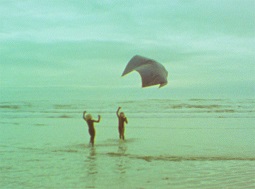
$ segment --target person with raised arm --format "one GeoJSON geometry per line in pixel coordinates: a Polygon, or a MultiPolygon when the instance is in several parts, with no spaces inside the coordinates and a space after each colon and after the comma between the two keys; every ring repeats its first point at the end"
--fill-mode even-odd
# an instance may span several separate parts
{"type": "Polygon", "coordinates": [[[86,116],[86,111],[84,111],[83,114],[83,119],[87,122],[89,134],[90,134],[90,143],[92,146],[93,148],[94,144],[94,141],[96,132],[94,126],[94,122],[99,123],[101,118],[100,114],[99,116],[98,114],[98,120],[93,120],[91,114],[87,114],[86,116]]]}
{"type": "Polygon", "coordinates": [[[122,108],[120,107],[119,107],[116,112],[116,114],[118,118],[119,124],[118,123],[119,137],[120,139],[124,140],[125,138],[124,134],[125,130],[125,123],[128,124],[128,122],[127,118],[124,113],[125,112],[120,112],[119,114],[119,110],[122,108]]]}

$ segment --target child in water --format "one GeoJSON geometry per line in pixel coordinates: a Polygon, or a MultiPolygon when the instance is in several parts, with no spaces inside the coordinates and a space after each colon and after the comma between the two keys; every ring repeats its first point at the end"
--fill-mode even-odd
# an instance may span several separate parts
{"type": "Polygon", "coordinates": [[[124,128],[125,123],[128,123],[128,121],[126,117],[125,116],[124,112],[120,112],[120,113],[119,115],[119,111],[121,108],[120,106],[117,110],[116,114],[118,118],[119,122],[118,128],[119,130],[119,138],[123,140],[125,139],[124,135],[125,127],[124,128]]]}
{"type": "Polygon", "coordinates": [[[86,116],[86,111],[84,111],[83,114],[83,118],[87,123],[89,129],[89,133],[91,137],[90,140],[91,145],[94,146],[94,142],[96,131],[95,133],[94,122],[96,122],[96,123],[100,122],[101,117],[102,116],[98,115],[98,120],[93,120],[91,114],[87,114],[86,116]]]}

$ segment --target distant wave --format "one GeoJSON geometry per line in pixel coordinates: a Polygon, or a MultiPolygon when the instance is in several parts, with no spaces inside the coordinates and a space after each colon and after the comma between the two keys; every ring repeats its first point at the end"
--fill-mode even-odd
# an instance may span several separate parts
{"type": "Polygon", "coordinates": [[[14,109],[15,110],[20,108],[20,106],[16,105],[0,105],[0,109],[14,109]]]}
{"type": "Polygon", "coordinates": [[[0,102],[0,117],[5,118],[33,117],[48,118],[81,118],[82,111],[87,110],[91,113],[102,114],[102,116],[110,117],[115,114],[117,106],[122,106],[125,112],[131,117],[167,117],[165,116],[174,117],[211,117],[224,118],[228,117],[235,118],[255,118],[255,99],[243,99],[239,100],[223,99],[194,99],[182,100],[160,99],[145,99],[147,100],[116,101],[118,102],[110,101],[97,102],[85,101],[77,101],[73,103],[55,103],[54,101],[34,102],[0,102]]]}
{"type": "MultiPolygon", "coordinates": [[[[150,99],[152,100],[132,101],[123,101],[119,104],[123,104],[128,111],[134,113],[142,113],[147,114],[160,113],[171,115],[172,114],[179,117],[185,116],[198,117],[205,117],[209,116],[218,117],[241,117],[254,118],[255,114],[255,103],[254,99],[230,100],[232,99],[201,99],[179,100],[157,99],[150,99]]],[[[156,117],[160,117],[160,114],[156,117]]]]}
{"type": "Polygon", "coordinates": [[[65,115],[52,116],[48,116],[48,118],[74,118],[74,116],[72,116],[64,114],[65,115]]]}

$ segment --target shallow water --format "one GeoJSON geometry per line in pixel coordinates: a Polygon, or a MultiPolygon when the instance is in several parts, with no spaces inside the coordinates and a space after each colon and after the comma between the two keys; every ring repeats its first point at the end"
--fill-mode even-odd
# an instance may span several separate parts
{"type": "Polygon", "coordinates": [[[23,101],[12,102],[4,101],[0,103],[0,130],[0,188],[255,188],[255,154],[254,99],[234,100],[219,99],[161,100],[154,100],[132,101],[103,101],[97,104],[92,101],[66,103],[68,102],[40,101],[29,102],[23,101]],[[101,123],[96,124],[96,139],[94,149],[88,145],[89,138],[86,124],[82,118],[82,113],[85,109],[95,116],[99,113],[102,117],[101,123]],[[127,141],[118,141],[117,121],[115,112],[118,106],[122,106],[130,122],[126,127],[126,135],[127,141]]]}

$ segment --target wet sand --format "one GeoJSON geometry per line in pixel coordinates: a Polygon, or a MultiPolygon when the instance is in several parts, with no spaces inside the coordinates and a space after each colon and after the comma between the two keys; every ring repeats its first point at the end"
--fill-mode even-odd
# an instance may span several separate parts
{"type": "Polygon", "coordinates": [[[144,106],[138,107],[134,113],[126,111],[130,122],[126,127],[126,140],[121,142],[118,138],[117,120],[113,112],[105,110],[100,123],[96,124],[96,139],[94,149],[88,145],[89,137],[86,124],[80,116],[75,117],[76,113],[71,109],[67,110],[65,104],[61,106],[52,106],[53,108],[39,113],[29,106],[22,109],[10,104],[10,108],[2,107],[5,116],[1,118],[0,147],[0,181],[0,188],[137,188],[251,188],[255,187],[254,169],[255,165],[255,139],[254,119],[251,114],[235,113],[226,113],[219,117],[217,112],[204,118],[204,113],[192,113],[188,116],[186,111],[183,116],[175,117],[176,113],[169,113],[165,111],[151,114],[143,113],[144,106]]]}

